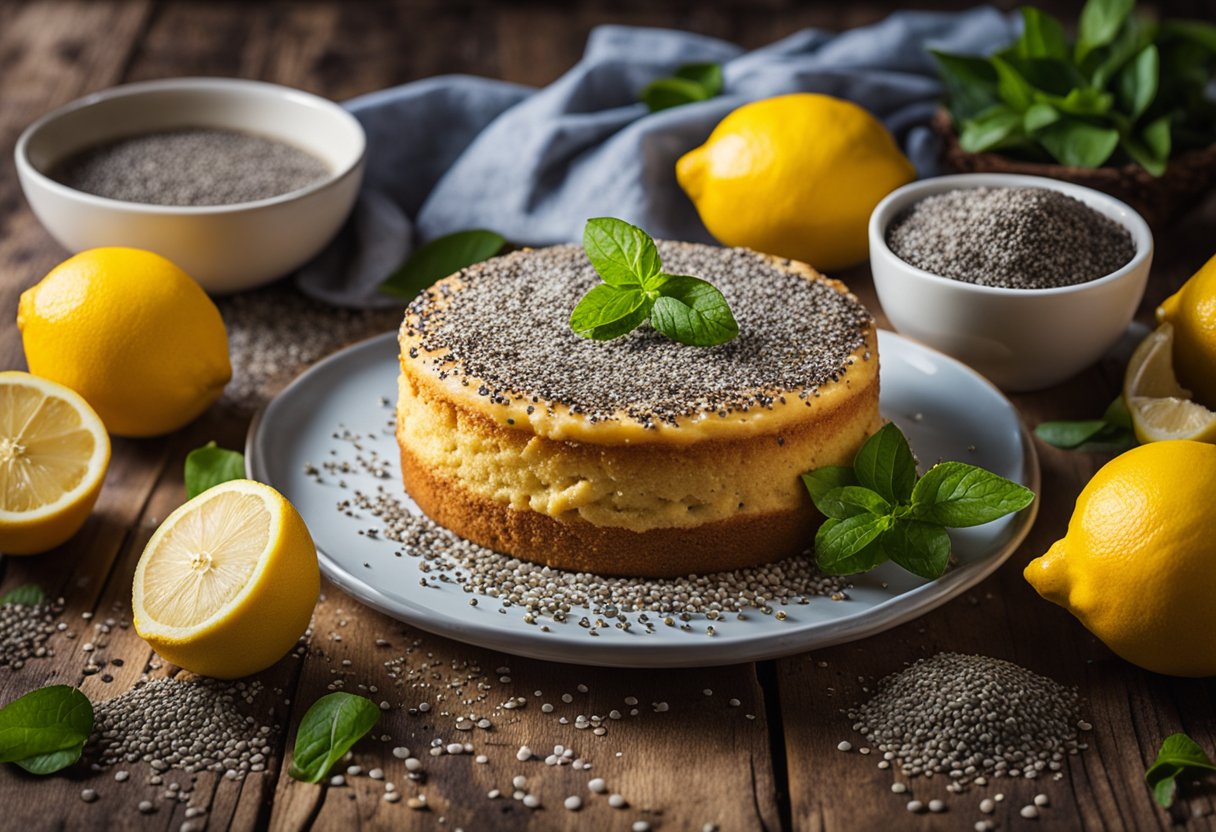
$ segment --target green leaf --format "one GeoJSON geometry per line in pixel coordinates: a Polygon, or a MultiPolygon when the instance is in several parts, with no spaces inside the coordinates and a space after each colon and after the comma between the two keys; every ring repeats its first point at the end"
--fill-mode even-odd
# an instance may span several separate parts
{"type": "Polygon", "coordinates": [[[652,326],[663,335],[678,342],[695,346],[711,346],[728,342],[738,336],[739,328],[725,298],[718,289],[706,281],[688,275],[669,275],[658,291],[662,294],[655,300],[650,316],[652,326]]]}
{"type": "Polygon", "coordinates": [[[815,501],[816,508],[826,517],[834,519],[845,519],[860,514],[886,515],[891,513],[893,507],[877,493],[869,488],[852,485],[847,485],[829,490],[815,501]]]}
{"type": "Polygon", "coordinates": [[[915,575],[931,580],[941,577],[948,566],[951,544],[948,534],[941,525],[908,519],[898,519],[880,538],[881,545],[890,560],[915,575]]]}
{"type": "Polygon", "coordinates": [[[246,478],[244,456],[239,452],[218,448],[214,440],[205,445],[192,451],[187,455],[184,466],[184,480],[188,499],[192,499],[212,487],[228,481],[246,478]]]}
{"type": "Polygon", "coordinates": [[[1080,13],[1076,49],[1076,61],[1081,62],[1092,49],[1109,44],[1114,39],[1130,14],[1134,5],[1134,0],[1088,0],[1080,13]]]}
{"type": "Polygon", "coordinates": [[[847,575],[868,571],[886,560],[886,554],[876,540],[892,523],[890,516],[878,516],[867,514],[860,514],[843,520],[827,519],[819,528],[815,541],[816,562],[820,570],[829,575],[847,575]]]}
{"type": "Polygon", "coordinates": [[[696,62],[682,65],[675,70],[674,76],[683,79],[699,84],[710,97],[719,95],[723,88],[723,76],[721,64],[710,62],[696,62]]]}
{"type": "Polygon", "coordinates": [[[1130,411],[1123,397],[1120,395],[1114,399],[1103,414],[1103,420],[1113,426],[1121,427],[1131,431],[1134,427],[1130,411]]]}
{"type": "Polygon", "coordinates": [[[1122,109],[1129,114],[1133,121],[1146,111],[1157,95],[1159,74],[1159,58],[1156,46],[1151,44],[1142,50],[1130,61],[1122,69],[1117,75],[1116,84],[1122,109]]]}
{"type": "Polygon", "coordinates": [[[13,701],[0,710],[0,762],[16,763],[32,773],[42,775],[52,773],[73,764],[79,758],[92,730],[94,718],[92,704],[77,688],[65,685],[52,685],[34,691],[13,701]]]}
{"type": "Polygon", "coordinates": [[[1042,129],[1038,134],[1039,141],[1060,164],[1088,168],[1098,168],[1107,161],[1119,143],[1120,135],[1117,129],[1099,127],[1090,123],[1070,118],[1062,118],[1057,122],[1042,129]]]}
{"type": "Polygon", "coordinates": [[[593,266],[605,283],[616,286],[645,286],[647,281],[659,277],[661,270],[660,258],[654,240],[643,230],[622,220],[610,217],[589,218],[584,226],[583,246],[593,266]]]}
{"type": "Polygon", "coordinates": [[[1110,79],[1135,55],[1155,41],[1159,30],[1156,23],[1151,20],[1134,16],[1129,16],[1113,41],[1106,46],[1098,48],[1088,55],[1083,63],[1082,68],[1090,79],[1093,87],[1099,89],[1105,88],[1110,79]]]}
{"type": "Polygon", "coordinates": [[[1161,35],[1166,36],[1174,36],[1186,39],[1204,48],[1210,52],[1216,54],[1216,25],[1193,20],[1166,20],[1161,23],[1161,35]]]}
{"type": "Polygon", "coordinates": [[[1061,115],[1052,105],[1044,103],[1036,103],[1027,109],[1023,117],[1023,128],[1026,132],[1033,133],[1059,120],[1061,115]]]}
{"type": "Polygon", "coordinates": [[[1164,164],[1169,158],[1171,151],[1171,117],[1166,115],[1152,121],[1143,129],[1142,134],[1145,145],[1153,155],[1155,159],[1159,160],[1164,164]]]}
{"type": "Polygon", "coordinates": [[[417,248],[409,257],[380,287],[382,292],[411,299],[441,279],[498,254],[506,245],[505,237],[495,232],[482,229],[471,229],[457,232],[436,238],[417,248]]]}
{"type": "Polygon", "coordinates": [[[306,712],[298,728],[289,775],[294,779],[315,784],[325,778],[331,769],[356,742],[370,731],[379,719],[380,712],[378,706],[365,697],[343,692],[335,692],[319,698],[306,712]]]}
{"type": "Polygon", "coordinates": [[[856,485],[857,480],[852,468],[847,466],[825,466],[803,474],[801,478],[814,503],[828,492],[841,487],[856,485]]]}
{"type": "Polygon", "coordinates": [[[1024,508],[1034,501],[1034,491],[982,468],[959,462],[943,462],[934,466],[917,482],[912,495],[912,518],[956,528],[983,524],[1024,508]]]}
{"type": "Polygon", "coordinates": [[[1175,733],[1166,738],[1162,744],[1155,761],[1146,771],[1145,778],[1152,789],[1157,802],[1167,808],[1172,804],[1176,794],[1176,778],[1188,769],[1196,769],[1216,771],[1216,765],[1202,748],[1184,733],[1175,733]]]}
{"type": "Polygon", "coordinates": [[[1071,115],[1092,116],[1100,116],[1109,112],[1114,102],[1114,96],[1109,93],[1093,88],[1085,87],[1070,90],[1064,97],[1052,96],[1043,96],[1044,100],[1063,112],[1071,115]]]}
{"type": "Polygon", "coordinates": [[[45,597],[42,588],[36,584],[27,584],[14,589],[0,598],[0,604],[27,605],[32,606],[42,603],[45,597]]]}
{"type": "Polygon", "coordinates": [[[890,422],[881,428],[864,443],[857,454],[854,463],[854,471],[860,485],[874,491],[890,504],[905,504],[912,496],[917,477],[916,463],[905,436],[894,423],[890,422]]]}
{"type": "Polygon", "coordinates": [[[1022,58],[1051,58],[1065,60],[1069,59],[1069,50],[1063,27],[1056,18],[1033,6],[1024,6],[1021,10],[1023,21],[1023,33],[1015,44],[1016,53],[1022,58]]]}
{"type": "Polygon", "coordinates": [[[984,152],[1002,147],[1012,139],[1022,138],[1023,114],[1004,104],[998,104],[963,123],[959,139],[960,145],[966,152],[977,153],[984,152]]]}
{"type": "Polygon", "coordinates": [[[1048,421],[1040,423],[1034,430],[1035,435],[1048,444],[1063,449],[1073,449],[1092,438],[1108,426],[1107,422],[1101,419],[1066,421],[1048,421]]]}
{"type": "Polygon", "coordinates": [[[703,86],[696,82],[681,78],[671,77],[657,79],[649,83],[639,94],[641,99],[652,113],[704,100],[712,97],[703,86]]]}
{"type": "Polygon", "coordinates": [[[1154,799],[1164,808],[1169,808],[1174,802],[1177,791],[1177,775],[1183,773],[1181,768],[1171,768],[1168,776],[1161,776],[1155,781],[1151,781],[1154,799]]]}
{"type": "Polygon", "coordinates": [[[1033,88],[1011,63],[997,56],[993,56],[991,60],[998,76],[998,94],[1003,101],[1019,112],[1025,111],[1033,102],[1033,88]]]}
{"type": "Polygon", "coordinates": [[[581,337],[597,340],[609,340],[628,333],[645,321],[654,302],[640,287],[599,284],[591,289],[577,304],[570,317],[570,326],[581,337]]]}
{"type": "Polygon", "coordinates": [[[999,102],[997,91],[997,75],[990,63],[984,58],[959,55],[930,50],[937,62],[940,76],[946,89],[950,112],[956,124],[960,125],[999,102]]]}

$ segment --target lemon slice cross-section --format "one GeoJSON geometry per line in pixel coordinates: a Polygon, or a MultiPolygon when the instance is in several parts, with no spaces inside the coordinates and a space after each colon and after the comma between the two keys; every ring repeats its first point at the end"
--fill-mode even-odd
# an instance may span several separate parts
{"type": "Polygon", "coordinates": [[[21,371],[0,372],[0,554],[31,554],[46,551],[66,541],[83,525],[98,498],[110,457],[110,441],[102,421],[81,396],[59,384],[21,371]]]}
{"type": "Polygon", "coordinates": [[[133,585],[134,622],[140,635],[164,658],[188,670],[208,676],[234,678],[254,673],[273,664],[293,647],[307,627],[319,593],[319,572],[314,544],[302,518],[289,501],[271,487],[248,480],[234,480],[205,491],[170,514],[149,541],[136,569],[133,585]]]}
{"type": "Polygon", "coordinates": [[[1142,442],[1181,439],[1216,442],[1216,413],[1192,400],[1192,394],[1178,383],[1174,370],[1173,357],[1174,334],[1172,326],[1167,323],[1161,325],[1141,342],[1133,354],[1125,374],[1124,397],[1131,415],[1136,436],[1142,442]]]}

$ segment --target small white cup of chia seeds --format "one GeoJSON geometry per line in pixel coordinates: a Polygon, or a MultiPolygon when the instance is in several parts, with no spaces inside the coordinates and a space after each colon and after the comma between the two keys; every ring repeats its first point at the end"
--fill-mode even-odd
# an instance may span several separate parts
{"type": "Polygon", "coordinates": [[[362,180],[366,139],[360,123],[337,103],[302,91],[263,82],[222,78],[178,78],[123,85],[81,98],[42,117],[21,134],[14,153],[18,175],[30,207],[51,235],[72,252],[103,246],[125,246],[151,250],[173,260],[211,293],[222,294],[252,288],[288,274],[315,256],[335,235],[351,211],[362,180]]]}
{"type": "Polygon", "coordinates": [[[1096,190],[1048,178],[1006,174],[964,174],[920,180],[892,192],[874,209],[869,222],[870,259],[876,291],[885,314],[896,330],[969,364],[1007,391],[1027,391],[1050,387],[1089,367],[1116,344],[1134,316],[1144,292],[1153,254],[1153,238],[1145,220],[1127,204],[1096,190]],[[1023,211],[1019,228],[1004,229],[987,214],[975,214],[983,190],[1042,188],[1055,194],[1033,193],[1062,209],[1027,223],[1034,213],[1023,211]],[[921,205],[939,208],[912,235],[896,233],[921,205]],[[914,265],[911,260],[956,274],[952,278],[914,265]],[[1054,273],[1064,267],[1080,270],[1070,276],[1054,273]],[[990,265],[988,250],[1003,266],[990,265]],[[947,195],[968,192],[961,200],[947,195]],[[1058,193],[1084,204],[1060,199],[1058,193]],[[1087,267],[1094,273],[1077,277],[1087,267]],[[895,254],[899,246],[906,259],[895,254]]]}

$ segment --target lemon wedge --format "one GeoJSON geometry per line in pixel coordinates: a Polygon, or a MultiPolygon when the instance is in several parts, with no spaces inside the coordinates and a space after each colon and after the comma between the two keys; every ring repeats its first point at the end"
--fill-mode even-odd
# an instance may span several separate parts
{"type": "Polygon", "coordinates": [[[163,658],[191,672],[221,678],[237,678],[265,669],[285,655],[305,632],[319,594],[319,573],[315,546],[302,518],[292,504],[270,486],[248,480],[233,480],[208,489],[170,514],[150,539],[135,570],[132,600],[136,630],[163,658]]]}
{"type": "Polygon", "coordinates": [[[1136,436],[1143,443],[1165,440],[1188,439],[1216,443],[1216,413],[1192,400],[1192,394],[1180,385],[1174,372],[1173,355],[1174,332],[1171,324],[1165,323],[1148,336],[1135,350],[1127,368],[1124,385],[1124,397],[1131,415],[1136,436]]]}
{"type": "Polygon", "coordinates": [[[110,455],[110,440],[101,419],[80,395],[59,384],[21,371],[0,372],[0,553],[22,555],[43,552],[61,544],[77,532],[88,517],[101,490],[110,455]]]}

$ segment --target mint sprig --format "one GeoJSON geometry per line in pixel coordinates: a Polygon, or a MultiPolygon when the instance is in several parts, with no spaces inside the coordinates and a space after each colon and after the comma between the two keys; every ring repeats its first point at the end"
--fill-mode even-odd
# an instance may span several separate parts
{"type": "Polygon", "coordinates": [[[381,292],[410,300],[439,280],[499,254],[507,245],[506,239],[496,232],[484,229],[468,229],[435,238],[417,248],[379,287],[381,292]]]}
{"type": "Polygon", "coordinates": [[[1059,420],[1040,423],[1034,430],[1035,435],[1047,443],[1057,448],[1087,452],[1120,452],[1137,446],[1138,442],[1134,433],[1131,417],[1125,402],[1121,396],[1115,399],[1099,419],[1068,421],[1059,420]]]}
{"type": "Polygon", "coordinates": [[[597,340],[610,340],[627,334],[649,319],[653,328],[671,340],[694,346],[712,346],[728,342],[738,336],[738,325],[723,294],[707,281],[690,275],[674,275],[663,272],[658,249],[653,239],[642,229],[616,218],[602,217],[587,220],[584,230],[583,247],[590,261],[604,283],[593,288],[578,302],[570,317],[570,326],[581,337],[597,340]]]}
{"type": "Polygon", "coordinates": [[[690,63],[679,66],[671,76],[657,79],[649,83],[640,93],[640,98],[652,113],[666,109],[712,98],[720,94],[723,87],[722,69],[719,63],[690,63]]]}
{"type": "Polygon", "coordinates": [[[365,697],[345,692],[334,692],[321,697],[305,713],[297,731],[292,760],[288,772],[293,779],[311,783],[319,783],[357,741],[369,732],[379,719],[380,711],[376,704],[365,697]]]}
{"type": "Polygon", "coordinates": [[[889,560],[921,578],[936,579],[945,573],[952,548],[946,528],[980,525],[1026,507],[1035,499],[1032,490],[979,467],[952,461],[939,463],[918,479],[915,460],[905,437],[897,426],[890,422],[868,439],[855,456],[854,466],[831,466],[812,470],[801,477],[817,509],[826,517],[815,538],[815,557],[820,570],[833,576],[864,573],[889,560]]]}
{"type": "Polygon", "coordinates": [[[1155,761],[1146,771],[1145,778],[1153,793],[1155,799],[1161,806],[1168,808],[1173,804],[1177,791],[1177,778],[1188,770],[1203,770],[1216,771],[1216,765],[1197,743],[1182,733],[1175,733],[1164,740],[1155,761]]]}

